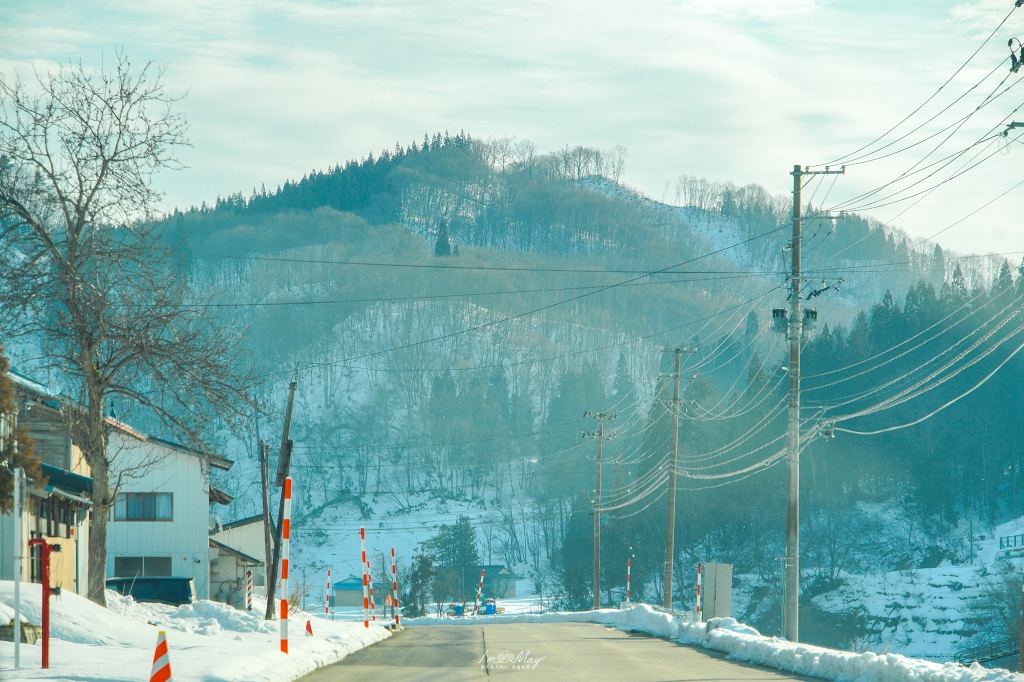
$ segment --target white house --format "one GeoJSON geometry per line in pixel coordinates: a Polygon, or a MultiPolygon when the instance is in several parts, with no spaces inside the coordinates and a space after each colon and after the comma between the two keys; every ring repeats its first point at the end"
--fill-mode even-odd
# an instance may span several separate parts
{"type": "Polygon", "coordinates": [[[214,503],[228,504],[232,498],[210,485],[211,467],[229,471],[233,463],[225,458],[126,429],[111,431],[108,450],[113,478],[121,477],[119,494],[109,514],[106,575],[110,577],[159,576],[190,577],[194,579],[197,598],[210,599],[210,505],[214,503]]]}
{"type": "Polygon", "coordinates": [[[223,524],[218,531],[210,534],[210,540],[230,547],[261,562],[254,570],[254,586],[265,586],[265,573],[264,568],[270,558],[266,556],[266,548],[264,530],[264,521],[262,515],[255,516],[223,524]]]}

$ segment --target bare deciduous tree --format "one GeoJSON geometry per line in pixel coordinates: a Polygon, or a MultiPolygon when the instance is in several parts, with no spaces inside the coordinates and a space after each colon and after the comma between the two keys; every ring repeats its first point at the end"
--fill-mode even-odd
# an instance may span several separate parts
{"type": "Polygon", "coordinates": [[[94,71],[77,62],[27,80],[0,78],[0,295],[10,333],[26,335],[45,349],[46,364],[61,374],[72,408],[65,410],[73,436],[91,467],[94,487],[90,526],[88,597],[103,604],[108,510],[115,498],[118,478],[107,450],[108,418],[104,408],[113,396],[139,410],[194,446],[201,447],[215,422],[214,411],[228,424],[236,425],[253,410],[248,397],[252,374],[242,368],[239,334],[219,325],[192,289],[174,252],[151,217],[160,195],[151,182],[158,171],[179,168],[175,150],[186,144],[184,116],[172,110],[176,100],[165,93],[160,74],[148,65],[135,71],[122,53],[113,66],[94,71]]]}

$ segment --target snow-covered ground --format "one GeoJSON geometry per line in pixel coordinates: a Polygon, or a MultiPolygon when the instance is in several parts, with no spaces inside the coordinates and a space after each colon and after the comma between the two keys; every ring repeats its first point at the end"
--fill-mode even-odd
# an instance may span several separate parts
{"type": "Polygon", "coordinates": [[[991,625],[985,626],[978,611],[978,601],[992,582],[999,580],[997,560],[1007,560],[1020,572],[1022,547],[1010,552],[999,549],[999,538],[1024,533],[1024,516],[986,530],[975,539],[973,563],[951,566],[947,560],[935,568],[870,573],[865,575],[843,574],[844,586],[813,598],[813,604],[825,612],[861,619],[868,629],[862,645],[875,651],[890,651],[912,656],[942,659],[950,659],[959,651],[988,641],[993,638],[991,625]]]}
{"type": "Polygon", "coordinates": [[[555,612],[543,614],[518,614],[460,618],[419,618],[406,621],[408,626],[418,626],[515,622],[597,622],[623,630],[635,630],[723,652],[731,659],[756,663],[765,666],[829,680],[861,680],[879,682],[1023,682],[1024,677],[1004,670],[986,669],[976,664],[966,667],[953,663],[938,663],[896,654],[855,653],[787,642],[778,638],[761,636],[757,631],[730,618],[715,618],[706,623],[689,623],[674,615],[656,610],[647,605],[637,605],[628,609],[579,612],[555,612]]]}
{"type": "MultiPolygon", "coordinates": [[[[21,669],[13,670],[13,642],[0,642],[0,680],[131,681],[149,679],[158,632],[165,630],[174,679],[228,682],[284,682],[296,679],[321,666],[336,662],[351,653],[389,636],[389,631],[375,624],[366,630],[361,623],[312,620],[313,638],[305,635],[304,628],[309,615],[300,611],[290,618],[289,654],[280,653],[278,621],[263,621],[256,603],[253,612],[244,612],[216,602],[202,601],[179,607],[138,603],[108,591],[106,610],[68,591],[51,601],[50,670],[40,669],[41,648],[39,644],[21,646],[21,669]]],[[[37,625],[41,620],[40,585],[22,584],[23,613],[28,621],[37,625]]],[[[8,623],[12,613],[13,582],[0,580],[0,619],[8,623]]]]}

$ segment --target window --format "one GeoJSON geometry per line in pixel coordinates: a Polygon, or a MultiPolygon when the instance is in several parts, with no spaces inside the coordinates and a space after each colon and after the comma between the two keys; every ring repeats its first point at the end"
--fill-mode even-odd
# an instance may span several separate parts
{"type": "Polygon", "coordinates": [[[127,493],[117,496],[114,507],[114,521],[169,521],[173,519],[173,499],[171,493],[127,493]]]}
{"type": "Polygon", "coordinates": [[[116,577],[157,576],[171,576],[171,557],[143,557],[121,556],[114,558],[114,573],[116,577]]]}

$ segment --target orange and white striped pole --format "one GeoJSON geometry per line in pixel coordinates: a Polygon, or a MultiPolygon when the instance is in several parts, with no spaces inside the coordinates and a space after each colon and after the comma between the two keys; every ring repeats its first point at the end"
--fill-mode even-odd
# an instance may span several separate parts
{"type": "Polygon", "coordinates": [[[395,555],[395,549],[391,548],[392,569],[393,585],[393,589],[392,606],[395,623],[396,628],[401,628],[398,611],[399,603],[398,597],[397,574],[397,569],[395,555]]]}
{"type": "Polygon", "coordinates": [[[369,594],[371,617],[371,621],[376,621],[376,613],[373,582],[372,571],[369,561],[367,561],[366,566],[367,579],[369,584],[369,594]]]}
{"type": "Polygon", "coordinates": [[[292,477],[286,477],[284,482],[283,495],[284,501],[282,522],[281,575],[281,593],[279,618],[280,624],[280,648],[283,653],[288,653],[288,610],[289,606],[288,597],[289,564],[290,544],[290,522],[292,491],[292,477]]]}
{"type": "Polygon", "coordinates": [[[482,570],[479,584],[478,589],[476,596],[474,608],[474,615],[477,615],[479,610],[479,604],[482,592],[482,586],[485,572],[486,571],[482,570]]]}
{"type": "Polygon", "coordinates": [[[169,654],[165,631],[159,631],[157,645],[155,650],[150,682],[170,682],[172,679],[171,667],[169,659],[169,654]]]}
{"type": "Polygon", "coordinates": [[[697,622],[702,622],[703,619],[702,614],[702,596],[701,592],[702,582],[702,565],[699,561],[697,568],[696,597],[696,604],[695,613],[697,622]]]}
{"type": "Polygon", "coordinates": [[[365,527],[360,527],[361,553],[362,578],[363,586],[364,623],[365,628],[369,628],[369,597],[367,581],[367,562],[365,536],[365,527]]]}
{"type": "Polygon", "coordinates": [[[626,602],[629,603],[630,601],[630,592],[631,570],[631,559],[627,558],[627,579],[626,602]]]}
{"type": "Polygon", "coordinates": [[[331,571],[328,567],[327,572],[327,582],[326,586],[325,607],[325,615],[330,615],[329,607],[330,605],[331,576],[331,571]]]}

